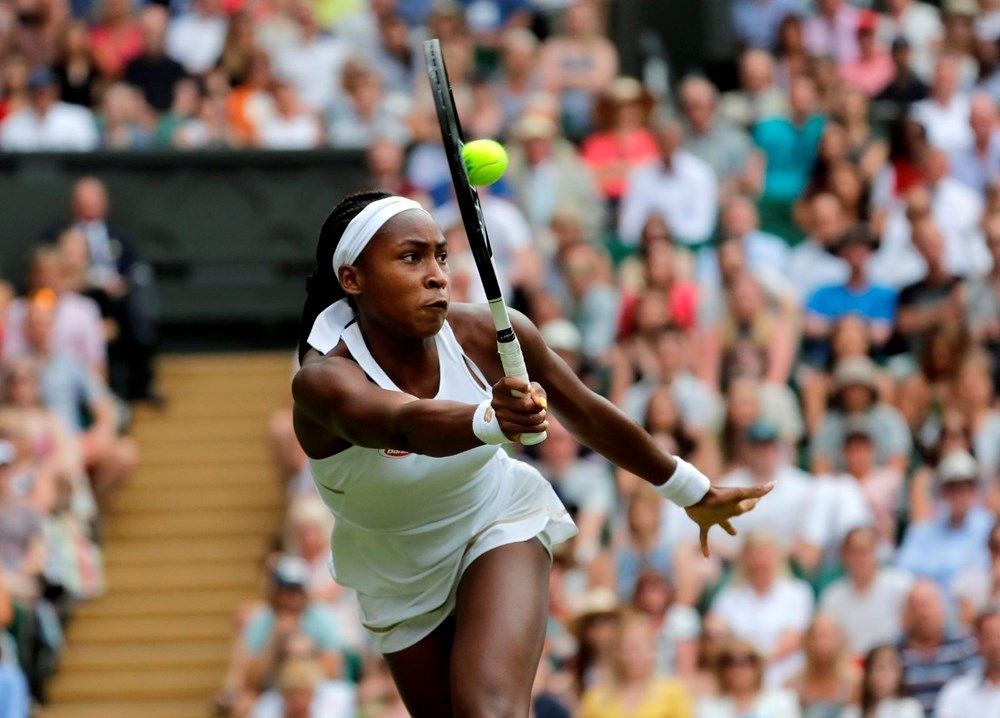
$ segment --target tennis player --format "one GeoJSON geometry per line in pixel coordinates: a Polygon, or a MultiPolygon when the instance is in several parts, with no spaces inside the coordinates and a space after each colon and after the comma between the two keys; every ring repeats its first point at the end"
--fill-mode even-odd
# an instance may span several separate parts
{"type": "Polygon", "coordinates": [[[519,313],[512,316],[532,381],[531,385],[503,376],[492,318],[486,305],[450,304],[446,241],[430,215],[411,199],[371,192],[346,197],[331,213],[321,230],[304,310],[299,355],[302,365],[293,382],[295,428],[320,492],[336,519],[331,567],[337,582],[357,590],[362,622],[378,650],[384,654],[410,713],[417,718],[528,716],[531,690],[545,635],[550,547],[574,535],[577,529],[546,480],[533,467],[509,457],[501,447],[524,433],[545,432],[548,404],[581,442],[657,487],[666,498],[680,504],[700,527],[705,552],[708,528],[717,524],[734,534],[729,518],[750,510],[770,488],[715,489],[698,469],[660,449],[646,433],[607,400],[588,390],[557,355],[546,347],[534,325],[519,313]]]}

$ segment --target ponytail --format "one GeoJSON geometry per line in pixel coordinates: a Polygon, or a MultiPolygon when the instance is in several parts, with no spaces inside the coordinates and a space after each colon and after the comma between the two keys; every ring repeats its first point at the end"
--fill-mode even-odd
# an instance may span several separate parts
{"type": "Polygon", "coordinates": [[[330,305],[347,296],[340,284],[337,274],[333,266],[333,255],[348,224],[371,202],[391,196],[387,193],[379,191],[369,191],[347,196],[334,208],[322,226],[316,250],[315,264],[306,282],[306,298],[303,309],[299,335],[298,356],[300,364],[310,348],[308,338],[316,318],[330,305]]]}

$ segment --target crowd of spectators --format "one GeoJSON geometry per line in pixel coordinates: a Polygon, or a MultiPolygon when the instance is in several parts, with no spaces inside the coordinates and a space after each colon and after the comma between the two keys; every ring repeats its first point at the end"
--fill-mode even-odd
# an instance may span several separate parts
{"type": "MultiPolygon", "coordinates": [[[[132,374],[121,343],[130,335],[128,300],[134,293],[127,267],[135,258],[119,256],[126,250],[104,224],[108,207],[104,186],[94,178],[84,178],[75,185],[67,207],[70,220],[32,250],[27,275],[12,283],[0,279],[0,717],[27,718],[34,704],[45,703],[47,681],[56,669],[65,626],[76,606],[105,592],[100,533],[105,500],[132,471],[138,459],[138,447],[127,434],[130,412],[125,384],[132,374]]],[[[139,356],[144,371],[150,364],[139,356]]]]}
{"type": "MultiPolygon", "coordinates": [[[[728,22],[738,47],[733,87],[713,75],[673,76],[671,86],[621,75],[616,47],[607,37],[607,5],[593,0],[480,0],[442,4],[415,1],[200,0],[133,6],[126,0],[18,0],[0,4],[0,150],[329,146],[366,150],[372,186],[417,198],[433,211],[449,240],[452,300],[483,300],[456,208],[422,65],[421,38],[441,37],[466,136],[501,138],[511,151],[511,169],[500,183],[480,193],[506,297],[539,326],[547,342],[594,388],[647,428],[665,448],[694,462],[721,486],[777,485],[752,514],[734,520],[739,536],[712,533],[712,559],[701,559],[691,522],[637,480],[586,450],[553,419],[547,442],[521,454],[550,479],[582,530],[555,552],[550,589],[550,624],[533,700],[537,717],[962,718],[1000,714],[1000,410],[995,393],[1000,374],[1000,4],[994,0],[848,2],[843,0],[731,0],[728,22]]],[[[287,519],[269,559],[267,599],[243,609],[218,709],[236,716],[405,716],[386,666],[367,646],[350,590],[335,584],[327,569],[331,517],[316,496],[286,408],[275,414],[270,433],[289,497],[287,519]]],[[[84,244],[61,238],[54,251],[64,259],[84,244]]],[[[26,328],[38,321],[38,299],[26,308],[26,328]]]]}

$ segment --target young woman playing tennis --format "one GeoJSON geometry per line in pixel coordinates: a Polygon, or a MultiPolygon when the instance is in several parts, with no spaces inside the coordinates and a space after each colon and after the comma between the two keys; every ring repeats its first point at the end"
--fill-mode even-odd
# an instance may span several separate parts
{"type": "Polygon", "coordinates": [[[640,427],[603,398],[591,392],[544,343],[532,322],[515,313],[512,320],[531,376],[539,381],[530,385],[503,376],[491,316],[485,305],[450,304],[446,241],[430,215],[409,199],[371,192],[345,198],[322,226],[305,308],[299,353],[302,367],[294,379],[295,427],[321,495],[336,517],[331,567],[338,581],[357,590],[362,620],[377,649],[385,655],[409,711],[417,718],[526,716],[545,633],[550,546],[574,535],[576,528],[545,479],[530,466],[510,458],[499,446],[523,434],[545,431],[548,404],[581,442],[659,488],[665,497],[679,503],[700,526],[704,549],[709,527],[717,523],[732,534],[729,518],[750,510],[769,489],[715,489],[695,467],[662,451],[640,427]]]}

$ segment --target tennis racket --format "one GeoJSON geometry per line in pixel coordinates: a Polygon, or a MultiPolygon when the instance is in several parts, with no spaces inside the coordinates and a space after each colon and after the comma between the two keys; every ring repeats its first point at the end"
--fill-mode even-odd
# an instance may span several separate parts
{"type": "MultiPolygon", "coordinates": [[[[461,151],[464,140],[439,40],[431,39],[424,42],[425,60],[448,163],[461,216],[478,272],[487,298],[496,332],[498,350],[505,375],[529,382],[528,375],[521,348],[511,324],[500,286],[477,191],[469,181],[461,151]]],[[[522,434],[519,441],[526,445],[535,445],[545,440],[546,432],[531,434],[522,434]]]]}

